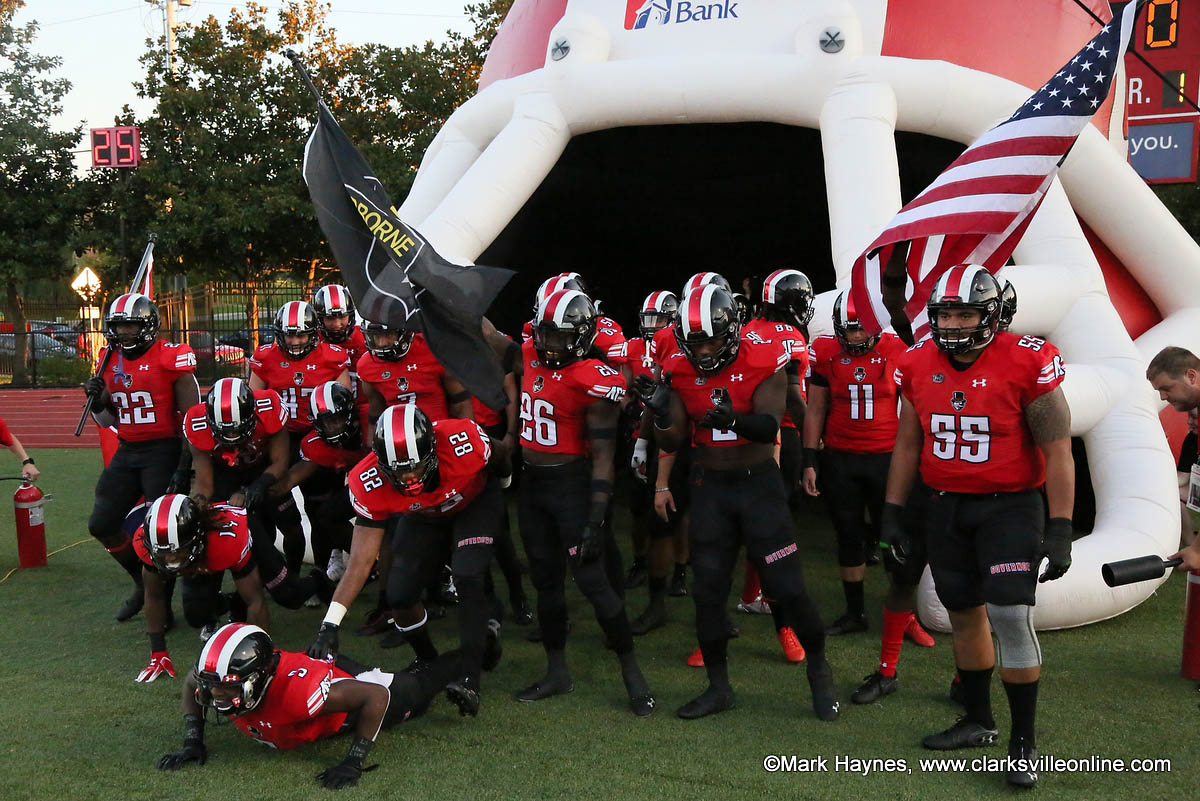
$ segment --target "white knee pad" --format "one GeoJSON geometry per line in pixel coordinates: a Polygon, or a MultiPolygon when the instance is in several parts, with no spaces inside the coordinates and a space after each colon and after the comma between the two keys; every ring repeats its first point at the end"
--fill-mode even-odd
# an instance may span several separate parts
{"type": "Polygon", "coordinates": [[[1032,622],[1032,607],[1028,605],[996,605],[989,603],[986,607],[990,623],[997,640],[1001,667],[1017,669],[1039,667],[1042,663],[1040,647],[1032,622]]]}

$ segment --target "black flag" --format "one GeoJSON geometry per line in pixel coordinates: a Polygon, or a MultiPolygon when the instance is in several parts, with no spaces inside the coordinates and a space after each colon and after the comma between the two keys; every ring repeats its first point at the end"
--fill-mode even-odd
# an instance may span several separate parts
{"type": "Polygon", "coordinates": [[[361,314],[370,320],[422,332],[436,358],[475,396],[497,411],[508,403],[502,387],[503,376],[497,357],[482,335],[481,317],[514,272],[503,268],[458,266],[441,257],[416,229],[401,221],[384,187],[323,102],[297,59],[293,63],[318,99],[318,121],[306,145],[302,170],[321,228],[361,314]]]}

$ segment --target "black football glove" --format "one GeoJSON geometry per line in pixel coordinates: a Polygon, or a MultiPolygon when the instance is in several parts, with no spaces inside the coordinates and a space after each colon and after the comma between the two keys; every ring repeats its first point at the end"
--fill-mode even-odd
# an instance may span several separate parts
{"type": "Polygon", "coordinates": [[[327,622],[323,622],[316,636],[306,652],[309,657],[314,659],[327,660],[336,655],[339,649],[338,625],[327,622]]]}
{"type": "Polygon", "coordinates": [[[319,773],[316,778],[325,789],[337,790],[357,785],[362,773],[361,764],[348,759],[319,773]]]}
{"type": "Polygon", "coordinates": [[[158,770],[178,770],[189,762],[195,762],[199,765],[205,765],[207,758],[207,750],[204,742],[187,741],[181,751],[164,755],[157,764],[158,770]]]}
{"type": "Polygon", "coordinates": [[[904,566],[912,549],[911,539],[902,524],[903,506],[892,503],[885,503],[882,511],[880,525],[880,546],[883,551],[884,559],[892,566],[904,566]]]}
{"type": "Polygon", "coordinates": [[[1073,535],[1072,520],[1065,518],[1051,518],[1047,523],[1042,541],[1041,556],[1048,558],[1048,565],[1039,578],[1039,583],[1055,580],[1062,577],[1067,572],[1071,565],[1071,554],[1073,535]]]}
{"type": "Polygon", "coordinates": [[[603,549],[603,538],[600,524],[589,522],[585,526],[582,532],[579,543],[574,554],[574,564],[579,565],[587,564],[596,560],[601,556],[603,549]]]}
{"type": "Polygon", "coordinates": [[[85,392],[87,395],[96,397],[98,399],[102,394],[106,387],[105,379],[101,376],[93,376],[84,383],[85,392]]]}
{"type": "Polygon", "coordinates": [[[191,470],[177,470],[172,475],[166,488],[166,494],[188,494],[190,489],[191,481],[191,470]]]}
{"type": "Polygon", "coordinates": [[[701,420],[699,424],[703,427],[724,430],[730,430],[734,427],[737,417],[734,413],[730,396],[726,389],[720,389],[720,402],[714,408],[709,410],[701,420]]]}
{"type": "Polygon", "coordinates": [[[647,375],[641,375],[634,379],[633,391],[657,419],[662,420],[669,416],[670,406],[670,391],[669,382],[660,382],[647,375]]]}
{"type": "Polygon", "coordinates": [[[264,473],[256,479],[245,489],[243,504],[246,509],[253,509],[261,505],[266,499],[270,489],[275,482],[274,476],[264,473]]]}

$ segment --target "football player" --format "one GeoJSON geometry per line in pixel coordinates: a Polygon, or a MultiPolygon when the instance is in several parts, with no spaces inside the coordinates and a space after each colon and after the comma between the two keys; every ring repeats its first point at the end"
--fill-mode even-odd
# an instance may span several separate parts
{"type": "MultiPolygon", "coordinates": [[[[316,776],[323,787],[336,790],[356,785],[365,770],[364,763],[380,730],[422,715],[451,678],[460,673],[458,652],[447,653],[418,673],[391,673],[368,668],[342,655],[331,661],[313,659],[303,654],[276,650],[269,635],[257,626],[233,622],[217,631],[206,643],[183,688],[184,741],[182,750],[162,756],[158,762],[159,770],[177,770],[192,762],[202,766],[207,760],[204,713],[211,707],[251,738],[279,750],[289,750],[310,742],[344,733],[352,733],[354,738],[345,758],[316,776]]],[[[488,670],[500,661],[500,643],[491,631],[488,646],[488,670]]]]}
{"type": "Polygon", "coordinates": [[[363,321],[362,328],[367,350],[358,360],[357,371],[368,399],[371,421],[376,420],[385,408],[396,404],[417,403],[433,421],[451,418],[473,419],[473,409],[470,395],[461,382],[447,371],[432,353],[423,334],[409,330],[394,328],[385,323],[363,321]]]}
{"type": "MultiPolygon", "coordinates": [[[[896,361],[907,348],[892,332],[870,336],[863,328],[845,291],[835,299],[832,318],[834,335],[819,336],[813,342],[807,413],[804,426],[803,482],[809,496],[823,495],[837,536],[837,554],[847,611],[825,630],[833,636],[868,630],[864,593],[867,552],[874,547],[883,503],[889,462],[896,435],[898,400],[893,375],[896,361]]],[[[918,527],[913,536],[914,547],[903,569],[889,560],[890,587],[885,601],[880,666],[852,696],[854,703],[870,703],[896,690],[896,668],[904,636],[923,646],[933,646],[933,640],[921,627],[913,612],[915,586],[924,568],[924,538],[918,527]]]]}
{"type": "Polygon", "coordinates": [[[338,630],[347,608],[366,581],[390,517],[403,516],[392,540],[393,560],[386,589],[396,627],[415,650],[418,665],[438,656],[426,626],[428,617],[420,601],[421,592],[445,564],[450,564],[459,597],[459,628],[464,672],[453,685],[456,695],[478,698],[480,669],[488,625],[483,576],[490,561],[504,502],[498,479],[488,466],[492,451],[487,436],[474,421],[449,418],[432,422],[415,403],[387,407],[376,426],[371,453],[349,472],[349,498],[357,514],[349,563],[318,633],[307,653],[316,658],[326,658],[338,651],[338,630]]]}
{"type": "Polygon", "coordinates": [[[682,299],[675,333],[678,350],[665,360],[661,381],[639,377],[636,389],[652,415],[661,447],[672,451],[681,446],[693,424],[694,457],[690,526],[697,632],[710,687],[676,712],[681,718],[692,719],[731,709],[736,701],[728,677],[726,651],[728,628],[723,609],[731,575],[742,541],[757,564],[765,590],[778,602],[807,654],[813,709],[821,720],[834,721],[840,713],[831,668],[825,656],[824,629],[819,613],[805,587],[786,496],[773,450],[786,401],[787,379],[784,369],[792,356],[777,342],[761,343],[741,337],[740,307],[728,290],[709,284],[692,291],[682,299]]]}
{"type": "Polygon", "coordinates": [[[518,370],[521,388],[520,433],[525,473],[520,487],[519,520],[533,583],[537,593],[538,616],[548,663],[546,676],[517,693],[518,701],[537,701],[573,690],[573,684],[566,662],[567,609],[564,591],[566,570],[569,565],[579,589],[590,602],[611,649],[617,654],[632,711],[640,717],[652,713],[655,701],[635,659],[631,630],[621,596],[615,591],[605,568],[605,523],[612,495],[618,412],[626,384],[620,372],[599,359],[590,357],[596,335],[597,315],[591,300],[579,290],[565,289],[550,295],[540,304],[532,326],[532,341],[524,343],[518,370]]]}
{"type": "Polygon", "coordinates": [[[94,413],[100,425],[116,425],[119,445],[96,485],[94,507],[88,522],[89,533],[96,538],[131,577],[136,587],[117,612],[117,621],[126,621],[142,609],[144,602],[141,563],[121,528],[126,513],[141,498],[151,501],[164,494],[180,470],[183,447],[179,423],[186,411],[199,401],[199,388],[194,376],[196,358],[189,345],[162,342],[157,339],[160,323],[158,308],[146,295],[128,292],[112,302],[105,319],[105,335],[114,354],[105,375],[92,376],[86,383],[86,393],[94,397],[94,413]]]}
{"type": "Polygon", "coordinates": [[[1009,757],[1030,762],[1009,764],[1008,783],[1028,787],[1036,783],[1035,715],[1042,656],[1031,617],[1037,583],[1060,578],[1070,568],[1075,475],[1070,436],[1070,411],[1060,385],[1066,372],[1056,347],[1042,338],[999,332],[1003,293],[995,278],[982,266],[961,263],[938,279],[927,304],[932,336],[903,354],[896,369],[903,402],[881,520],[881,544],[888,544],[888,558],[904,563],[911,540],[901,521],[903,506],[917,475],[932,489],[926,527],[928,556],[938,596],[949,613],[967,715],[949,729],[923,738],[924,747],[939,750],[996,744],[998,733],[990,705],[990,684],[995,658],[992,631],[998,643],[1001,676],[1011,710],[1009,757]],[[1044,557],[1049,563],[1039,578],[1036,570],[1044,557]]]}
{"type": "MultiPolygon", "coordinates": [[[[596,335],[593,345],[603,356],[603,360],[610,365],[619,369],[627,363],[626,340],[622,327],[614,319],[601,315],[597,310],[596,335]]],[[[582,276],[575,272],[564,272],[545,280],[536,291],[533,308],[535,316],[543,301],[554,293],[569,289],[579,291],[590,297],[587,286],[582,276]]],[[[531,341],[535,320],[530,320],[524,324],[522,332],[522,343],[531,341]]],[[[598,300],[593,305],[598,306],[598,300]]]]}
{"type": "Polygon", "coordinates": [[[319,334],[322,341],[342,347],[348,354],[351,386],[356,402],[363,408],[365,417],[368,401],[357,374],[357,363],[366,350],[366,343],[360,326],[356,324],[356,312],[351,294],[345,286],[334,284],[320,287],[316,292],[311,303],[317,318],[319,334]]]}

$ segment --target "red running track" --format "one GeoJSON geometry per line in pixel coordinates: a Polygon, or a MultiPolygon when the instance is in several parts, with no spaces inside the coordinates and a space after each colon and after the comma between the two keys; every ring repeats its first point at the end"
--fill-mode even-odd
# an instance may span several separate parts
{"type": "Polygon", "coordinates": [[[97,426],[89,420],[79,438],[73,436],[84,402],[84,394],[81,388],[60,388],[56,389],[0,389],[0,416],[27,449],[54,448],[100,448],[97,426]]]}

